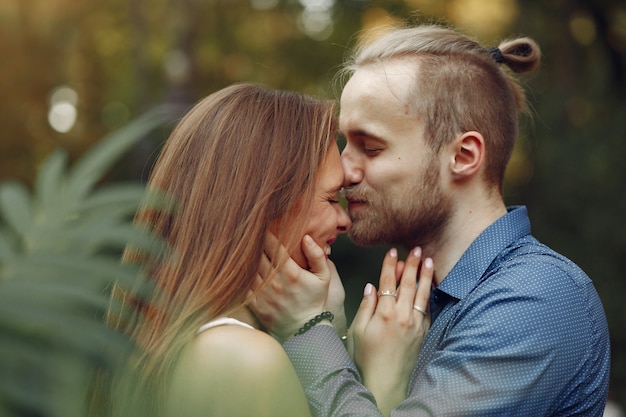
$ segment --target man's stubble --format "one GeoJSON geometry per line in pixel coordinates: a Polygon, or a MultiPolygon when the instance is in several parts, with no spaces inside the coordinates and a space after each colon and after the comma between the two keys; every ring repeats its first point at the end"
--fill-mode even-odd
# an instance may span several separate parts
{"type": "Polygon", "coordinates": [[[375,191],[368,187],[360,185],[353,189],[346,189],[346,197],[366,200],[367,204],[350,214],[353,223],[349,235],[356,244],[362,246],[371,246],[387,244],[400,245],[409,248],[426,245],[436,240],[441,234],[450,216],[451,210],[451,199],[444,192],[440,182],[439,166],[437,159],[433,157],[421,172],[414,176],[414,180],[401,189],[388,187],[384,189],[375,191]]]}

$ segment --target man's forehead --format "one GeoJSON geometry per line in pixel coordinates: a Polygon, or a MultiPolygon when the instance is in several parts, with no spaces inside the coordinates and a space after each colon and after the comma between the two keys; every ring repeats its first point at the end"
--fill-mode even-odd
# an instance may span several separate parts
{"type": "Polygon", "coordinates": [[[357,75],[347,84],[342,97],[339,115],[339,128],[344,135],[352,137],[364,136],[371,137],[381,137],[381,124],[387,129],[397,130],[407,123],[407,118],[415,120],[415,104],[412,97],[412,85],[414,77],[406,72],[390,72],[390,77],[384,72],[367,70],[357,75]]]}
{"type": "Polygon", "coordinates": [[[394,101],[401,105],[407,104],[416,79],[415,69],[415,65],[409,65],[411,61],[405,61],[396,60],[386,63],[374,64],[358,69],[349,80],[345,86],[341,96],[340,111],[347,105],[352,105],[363,100],[370,100],[374,101],[387,100],[394,101]]]}

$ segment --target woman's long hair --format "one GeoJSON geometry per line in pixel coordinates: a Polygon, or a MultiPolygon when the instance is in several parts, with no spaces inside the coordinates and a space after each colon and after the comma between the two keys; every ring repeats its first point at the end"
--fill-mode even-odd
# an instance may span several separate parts
{"type": "Polygon", "coordinates": [[[145,381],[163,383],[182,348],[193,336],[201,324],[244,305],[250,291],[255,289],[254,282],[263,252],[265,235],[271,224],[285,245],[290,247],[300,241],[308,215],[308,202],[313,199],[317,172],[335,138],[337,127],[333,102],[320,100],[292,92],[271,90],[254,84],[238,84],[223,89],[205,98],[192,108],[177,125],[163,148],[150,176],[148,189],[172,196],[177,206],[170,212],[145,205],[136,215],[136,222],[147,227],[170,245],[171,253],[156,260],[132,248],[127,249],[124,261],[140,263],[157,288],[150,302],[132,302],[132,297],[120,289],[117,295],[126,309],[133,308],[136,314],[131,322],[116,322],[133,338],[144,353],[138,364],[145,381]],[[286,236],[284,228],[289,221],[290,233],[286,236]]]}

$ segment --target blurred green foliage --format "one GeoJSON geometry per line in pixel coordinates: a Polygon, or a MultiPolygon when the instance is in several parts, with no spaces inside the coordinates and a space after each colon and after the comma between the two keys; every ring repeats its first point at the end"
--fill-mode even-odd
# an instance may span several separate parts
{"type": "Polygon", "coordinates": [[[113,283],[140,291],[135,267],[120,263],[120,253],[128,242],[146,250],[154,246],[154,241],[132,226],[133,215],[145,193],[140,183],[98,185],[101,178],[116,160],[150,131],[165,121],[165,112],[152,111],[106,138],[83,156],[69,169],[65,152],[60,150],[51,154],[44,162],[38,174],[32,194],[23,184],[13,181],[0,182],[0,416],[17,416],[84,417],[87,391],[96,370],[113,370],[134,347],[125,337],[105,325],[104,316],[109,304],[109,291],[113,283]]]}
{"type": "MultiPolygon", "coordinates": [[[[450,23],[479,39],[486,46],[493,46],[512,33],[532,36],[542,47],[544,58],[538,74],[522,79],[535,112],[532,121],[526,119],[506,178],[506,202],[528,205],[535,236],[581,265],[594,281],[607,311],[613,348],[611,394],[617,402],[626,403],[626,312],[622,299],[626,286],[620,272],[626,269],[626,194],[624,190],[626,166],[620,159],[626,154],[626,3],[613,0],[549,0],[538,2],[515,0],[179,0],[80,2],[69,0],[31,1],[7,0],[0,3],[0,91],[4,91],[0,114],[0,179],[14,179],[37,190],[48,180],[35,178],[43,159],[59,146],[67,150],[70,163],[88,151],[104,134],[127,123],[152,105],[166,102],[187,108],[200,98],[228,84],[243,80],[263,83],[271,87],[296,90],[323,97],[338,98],[342,86],[333,79],[346,54],[366,30],[399,21],[450,23]],[[70,87],[77,96],[75,125],[65,133],[53,130],[47,120],[52,93],[60,86],[70,87]]],[[[376,282],[385,248],[356,248],[344,237],[333,247],[333,256],[346,286],[348,315],[353,314],[360,300],[364,282],[376,282]]],[[[138,142],[107,174],[103,182],[143,180],[165,135],[153,135],[138,142]]],[[[14,183],[3,186],[3,199],[12,201],[2,227],[19,236],[33,220],[32,203],[36,198],[14,183]]],[[[38,241],[18,241],[2,232],[1,248],[38,247],[38,241]]],[[[49,172],[58,171],[63,157],[54,156],[41,168],[49,172]]],[[[61,248],[62,237],[50,238],[52,248],[61,248]]],[[[13,331],[30,332],[15,320],[13,331]]],[[[46,196],[43,200],[54,206],[55,196],[46,196]]]]}

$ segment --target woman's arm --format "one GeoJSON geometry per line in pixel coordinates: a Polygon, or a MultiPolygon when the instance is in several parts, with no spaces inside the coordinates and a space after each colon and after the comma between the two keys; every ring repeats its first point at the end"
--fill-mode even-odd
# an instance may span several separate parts
{"type": "Polygon", "coordinates": [[[364,385],[374,394],[379,408],[384,415],[388,416],[393,408],[406,399],[408,384],[426,333],[430,326],[430,319],[427,312],[433,274],[433,265],[431,259],[422,260],[421,250],[417,247],[408,256],[405,263],[399,262],[397,251],[392,248],[387,254],[383,262],[379,284],[380,288],[379,293],[370,283],[366,287],[363,299],[349,332],[348,343],[349,350],[362,376],[364,385]],[[401,274],[399,286],[396,278],[401,274]],[[420,278],[417,286],[418,271],[420,278]]]}

